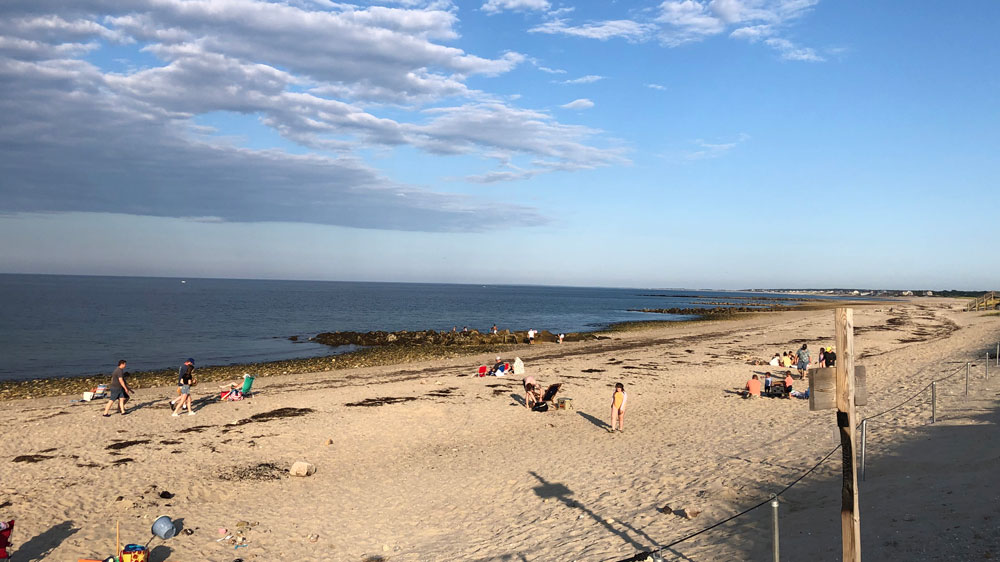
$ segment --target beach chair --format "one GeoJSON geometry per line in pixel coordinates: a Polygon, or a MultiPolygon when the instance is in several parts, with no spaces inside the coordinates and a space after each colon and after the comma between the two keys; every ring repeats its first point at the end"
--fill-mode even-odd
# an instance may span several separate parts
{"type": "Polygon", "coordinates": [[[11,546],[10,537],[15,521],[11,520],[6,523],[7,528],[0,532],[0,559],[6,560],[10,558],[7,548],[11,546]]]}
{"type": "Polygon", "coordinates": [[[109,385],[105,384],[99,384],[93,391],[93,395],[91,399],[107,398],[108,396],[109,385]]]}
{"type": "Polygon", "coordinates": [[[477,374],[479,377],[483,377],[488,373],[489,369],[490,368],[486,365],[481,365],[478,369],[477,374]]]}
{"type": "Polygon", "coordinates": [[[256,377],[245,373],[242,387],[238,389],[234,388],[234,385],[230,385],[229,389],[220,392],[220,399],[224,401],[229,400],[238,400],[250,396],[253,383],[256,377]],[[233,394],[238,391],[238,395],[233,394]]]}

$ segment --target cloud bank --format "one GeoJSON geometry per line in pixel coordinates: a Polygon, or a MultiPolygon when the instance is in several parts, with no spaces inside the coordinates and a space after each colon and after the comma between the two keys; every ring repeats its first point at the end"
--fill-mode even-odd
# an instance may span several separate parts
{"type": "MultiPolygon", "coordinates": [[[[394,182],[362,159],[359,150],[411,147],[431,155],[478,155],[528,158],[537,163],[531,173],[585,169],[624,162],[622,152],[593,145],[602,132],[561,123],[545,112],[518,107],[467,85],[470,76],[493,77],[509,73],[527,59],[514,51],[483,58],[446,44],[458,37],[456,12],[449,2],[399,1],[397,7],[247,0],[9,0],[0,7],[0,212],[92,211],[175,217],[208,216],[229,221],[288,221],[403,230],[477,230],[483,211],[510,226],[543,224],[546,220],[532,209],[514,205],[500,211],[471,197],[435,192],[394,182]],[[254,118],[288,145],[269,149],[250,149],[196,123],[205,114],[254,118]],[[117,68],[109,53],[124,52],[138,64],[117,68]]],[[[527,9],[541,3],[530,0],[490,1],[499,9],[527,9]]]]}

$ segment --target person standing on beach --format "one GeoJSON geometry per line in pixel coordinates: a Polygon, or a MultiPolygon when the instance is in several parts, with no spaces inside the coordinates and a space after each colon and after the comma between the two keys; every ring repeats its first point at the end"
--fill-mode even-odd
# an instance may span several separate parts
{"type": "Polygon", "coordinates": [[[810,354],[807,348],[807,344],[803,344],[801,348],[797,352],[797,368],[801,379],[804,378],[810,362],[810,354]]]}
{"type": "Polygon", "coordinates": [[[611,425],[610,432],[616,431],[616,421],[617,423],[617,429],[620,433],[624,431],[624,418],[627,399],[627,394],[625,391],[623,383],[615,383],[615,388],[612,399],[612,404],[611,425]]]}
{"type": "Polygon", "coordinates": [[[196,384],[197,382],[193,374],[193,368],[189,371],[185,371],[181,375],[180,381],[181,385],[181,396],[173,413],[172,416],[179,416],[183,407],[187,406],[188,410],[188,415],[195,415],[191,401],[190,389],[192,385],[196,384]]]}
{"type": "Polygon", "coordinates": [[[123,359],[118,362],[118,366],[113,372],[111,376],[111,382],[109,396],[109,400],[104,410],[103,417],[109,417],[112,405],[117,401],[121,415],[125,415],[126,412],[124,404],[131,392],[127,386],[125,369],[127,365],[127,361],[123,359]]]}
{"type": "Polygon", "coordinates": [[[536,332],[534,329],[529,329],[527,333],[528,341],[529,344],[533,344],[536,332]]]}
{"type": "MultiPolygon", "coordinates": [[[[183,385],[182,379],[184,378],[185,374],[189,375],[193,378],[194,368],[194,361],[192,358],[188,358],[180,367],[178,373],[177,394],[179,398],[182,394],[181,390],[183,385]]],[[[180,398],[170,401],[170,405],[172,409],[180,398]]]]}

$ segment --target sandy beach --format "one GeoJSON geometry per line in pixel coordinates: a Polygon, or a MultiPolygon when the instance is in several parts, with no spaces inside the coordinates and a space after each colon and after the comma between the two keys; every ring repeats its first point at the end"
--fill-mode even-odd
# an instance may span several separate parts
{"type": "MultiPolygon", "coordinates": [[[[168,514],[184,530],[172,539],[151,541],[152,560],[523,561],[617,561],[682,538],[757,503],[791,483],[835,447],[834,412],[809,412],[808,400],[742,400],[736,393],[751,375],[767,369],[747,363],[807,344],[813,352],[834,342],[832,310],[762,313],[730,321],[685,323],[616,334],[600,341],[523,346],[503,358],[522,357],[528,373],[544,384],[561,382],[574,408],[533,414],[523,406],[519,378],[474,377],[477,365],[493,362],[489,354],[384,367],[258,378],[252,399],[220,404],[215,382],[194,387],[197,416],[170,417],[174,387],[139,388],[126,416],[100,417],[105,402],[71,402],[68,396],[3,402],[0,420],[5,429],[0,451],[0,518],[16,519],[14,560],[105,558],[113,553],[117,518],[124,542],[146,544],[153,519],[168,514]],[[622,381],[629,395],[624,433],[608,433],[612,388],[622,381]],[[291,477],[286,470],[297,460],[314,464],[317,472],[307,477],[291,477]],[[243,539],[244,547],[217,540],[229,535],[243,539]]],[[[867,475],[861,486],[862,547],[866,560],[975,560],[1000,558],[1000,441],[997,430],[1000,369],[987,382],[983,362],[1000,340],[1000,316],[961,312],[962,300],[925,298],[854,307],[856,363],[867,367],[869,400],[858,419],[892,408],[937,377],[962,372],[938,385],[938,423],[931,425],[930,391],[869,423],[867,475]],[[965,363],[973,362],[969,397],[965,398],[965,363]]],[[[781,547],[784,560],[834,560],[840,557],[840,458],[838,453],[781,497],[781,547]]],[[[770,507],[764,507],[671,548],[664,557],[677,560],[770,560],[770,507]]]]}

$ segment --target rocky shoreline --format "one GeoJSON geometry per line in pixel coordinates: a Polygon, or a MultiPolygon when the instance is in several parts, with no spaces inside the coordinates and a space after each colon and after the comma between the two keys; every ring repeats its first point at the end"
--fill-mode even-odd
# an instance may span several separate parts
{"type": "MultiPolygon", "coordinates": [[[[429,359],[437,359],[497,352],[507,352],[527,342],[527,332],[503,331],[496,335],[477,332],[441,332],[429,331],[407,332],[378,332],[338,332],[322,333],[309,340],[331,346],[358,345],[366,349],[341,354],[310,358],[219,366],[198,367],[195,372],[199,382],[215,382],[237,380],[246,372],[267,376],[308,373],[400,364],[429,359]]],[[[0,381],[0,401],[69,395],[78,395],[110,380],[108,374],[15,381],[0,381]]],[[[177,372],[173,368],[151,371],[130,371],[130,382],[138,388],[176,385],[177,372]]],[[[607,338],[599,332],[566,334],[564,341],[583,341],[607,338]]],[[[536,343],[556,343],[559,336],[547,331],[537,333],[536,343]]]]}
{"type": "MultiPolygon", "coordinates": [[[[247,371],[262,376],[288,375],[403,364],[422,360],[448,358],[486,353],[507,352],[527,343],[527,331],[502,331],[496,334],[471,331],[440,332],[428,330],[422,331],[324,332],[309,340],[334,347],[353,345],[365,347],[358,351],[311,358],[217,366],[198,367],[195,374],[200,382],[236,381],[247,371]]],[[[746,314],[817,307],[828,307],[831,303],[817,303],[812,306],[731,307],[668,309],[644,309],[640,311],[693,316],[683,321],[639,321],[613,324],[603,331],[566,333],[563,341],[574,342],[607,339],[608,333],[645,329],[649,327],[698,321],[730,320],[746,314]]],[[[0,381],[0,401],[80,394],[109,381],[109,374],[14,381],[0,381]]],[[[175,385],[177,373],[175,369],[162,369],[153,371],[130,371],[130,379],[137,388],[144,388],[175,385]]],[[[545,344],[558,342],[558,335],[546,330],[536,333],[535,342],[545,344]]]]}

